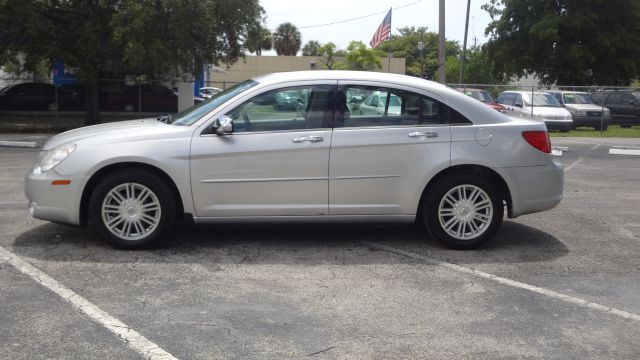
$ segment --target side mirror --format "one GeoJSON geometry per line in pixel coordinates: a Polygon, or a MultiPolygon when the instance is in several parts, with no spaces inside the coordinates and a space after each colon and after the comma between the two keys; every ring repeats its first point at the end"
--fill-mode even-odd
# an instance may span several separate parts
{"type": "Polygon", "coordinates": [[[521,103],[514,103],[514,106],[520,108],[524,107],[523,106],[523,104],[521,103]]]}
{"type": "Polygon", "coordinates": [[[232,117],[231,119],[230,117],[225,115],[220,115],[215,121],[213,125],[213,127],[217,135],[221,136],[232,133],[234,129],[232,117]]]}

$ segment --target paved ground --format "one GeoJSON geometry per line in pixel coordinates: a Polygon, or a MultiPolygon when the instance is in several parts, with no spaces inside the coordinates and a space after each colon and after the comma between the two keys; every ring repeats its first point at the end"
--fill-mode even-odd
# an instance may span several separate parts
{"type": "MultiPolygon", "coordinates": [[[[21,179],[36,156],[37,149],[0,148],[0,246],[17,255],[138,332],[175,357],[186,359],[337,358],[342,359],[395,358],[545,358],[568,359],[601,358],[627,359],[640,358],[640,216],[640,156],[609,155],[610,146],[640,147],[638,139],[554,139],[554,145],[570,147],[560,159],[566,167],[565,200],[554,210],[506,221],[498,236],[482,250],[464,252],[447,250],[412,228],[284,227],[184,227],[176,230],[170,242],[161,249],[131,252],[113,250],[100,241],[93,231],[48,223],[28,217],[21,179]],[[482,278],[469,273],[470,269],[541,288],[534,292],[490,276],[482,278]],[[553,298],[550,294],[572,295],[571,302],[553,298]],[[589,306],[588,301],[615,308],[612,310],[589,306]]],[[[23,359],[46,358],[135,358],[141,356],[117,337],[8,263],[0,263],[0,358],[23,359]]]]}

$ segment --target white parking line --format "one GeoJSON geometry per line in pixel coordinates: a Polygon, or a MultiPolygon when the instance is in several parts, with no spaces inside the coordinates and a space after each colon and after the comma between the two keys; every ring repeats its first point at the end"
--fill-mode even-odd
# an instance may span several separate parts
{"type": "Polygon", "coordinates": [[[66,287],[15,254],[0,246],[0,263],[5,262],[11,265],[18,270],[53,292],[68,302],[77,310],[83,313],[93,321],[103,326],[136,351],[143,355],[146,359],[161,360],[174,360],[176,358],[119,320],[113,317],[96,306],[72,290],[66,287]]]}
{"type": "Polygon", "coordinates": [[[583,307],[604,312],[628,319],[640,321],[640,315],[611,307],[564,294],[551,290],[536,286],[501,277],[474,269],[438,260],[434,258],[417,254],[377,243],[362,241],[363,244],[382,250],[411,258],[459,272],[496,282],[505,285],[526,290],[560,300],[583,307]]]}
{"type": "Polygon", "coordinates": [[[583,158],[578,158],[578,159],[571,163],[571,164],[564,168],[564,171],[567,172],[569,171],[583,161],[583,158]]]}
{"type": "Polygon", "coordinates": [[[640,149],[619,148],[618,148],[612,148],[609,150],[609,154],[616,155],[640,155],[640,149]]]}
{"type": "Polygon", "coordinates": [[[599,148],[602,144],[596,144],[588,150],[593,151],[599,148]]]}

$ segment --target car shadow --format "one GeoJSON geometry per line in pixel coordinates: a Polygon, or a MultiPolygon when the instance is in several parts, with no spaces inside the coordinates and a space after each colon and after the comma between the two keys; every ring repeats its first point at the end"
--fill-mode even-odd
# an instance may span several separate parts
{"type": "Polygon", "coordinates": [[[132,251],[117,250],[102,241],[94,230],[49,223],[35,227],[17,236],[13,244],[13,251],[22,256],[51,261],[75,261],[105,263],[127,263],[134,262],[157,263],[280,264],[314,265],[321,264],[355,264],[398,263],[416,260],[381,250],[375,244],[380,244],[449,262],[460,263],[504,263],[549,261],[567,254],[568,250],[562,242],[546,232],[512,221],[505,221],[496,236],[480,249],[468,251],[458,251],[445,248],[419,227],[366,226],[249,226],[179,225],[162,245],[151,249],[132,251]]]}

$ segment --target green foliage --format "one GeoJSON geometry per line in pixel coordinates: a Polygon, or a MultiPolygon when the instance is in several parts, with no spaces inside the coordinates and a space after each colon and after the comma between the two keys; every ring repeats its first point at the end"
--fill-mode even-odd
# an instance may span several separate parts
{"type": "Polygon", "coordinates": [[[598,84],[603,85],[626,85],[640,73],[640,2],[636,0],[492,0],[483,6],[493,19],[485,32],[492,35],[488,45],[489,57],[493,59],[494,71],[519,76],[535,73],[547,84],[578,85],[598,84]]]}
{"type": "Polygon", "coordinates": [[[320,56],[321,54],[321,48],[322,46],[318,41],[314,40],[310,40],[310,41],[306,43],[302,49],[302,55],[305,56],[320,56]]]}
{"type": "Polygon", "coordinates": [[[335,65],[335,59],[337,52],[335,44],[330,42],[321,46],[320,51],[319,49],[320,60],[323,64],[325,68],[329,70],[333,70],[335,65]]]}
{"type": "MultiPolygon", "coordinates": [[[[379,48],[383,54],[387,54],[390,46],[393,57],[400,58],[405,58],[406,68],[406,75],[420,76],[421,60],[422,59],[423,77],[430,79],[434,79],[438,71],[438,46],[439,42],[437,33],[428,31],[428,27],[419,27],[417,28],[412,26],[398,29],[399,35],[392,35],[390,41],[382,44],[379,48]],[[418,45],[419,41],[424,43],[423,57],[421,58],[421,54],[418,45]]],[[[457,56],[460,52],[460,46],[457,41],[445,41],[446,56],[457,56]]],[[[456,75],[455,79],[459,78],[456,75]]]]}
{"type": "Polygon", "coordinates": [[[273,46],[276,51],[277,55],[281,56],[282,55],[295,56],[300,49],[302,42],[301,35],[296,26],[288,22],[286,23],[280,24],[273,34],[273,46]]]}
{"type": "Polygon", "coordinates": [[[366,71],[370,71],[378,69],[381,67],[380,53],[376,50],[370,49],[361,41],[351,41],[347,48],[346,57],[346,68],[351,70],[366,71]]]}
{"type": "Polygon", "coordinates": [[[260,23],[263,10],[257,0],[238,2],[231,0],[68,0],[64,1],[42,0],[0,0],[0,62],[4,62],[21,54],[24,59],[22,70],[33,71],[42,61],[63,60],[66,66],[74,70],[79,79],[89,85],[90,98],[88,108],[93,111],[90,121],[97,121],[97,80],[103,76],[145,75],[156,78],[199,72],[204,63],[231,64],[242,54],[248,30],[260,23]]]}
{"type": "Polygon", "coordinates": [[[271,50],[273,42],[271,32],[260,24],[248,30],[247,36],[246,43],[247,50],[259,56],[261,55],[262,50],[271,50]]]}

